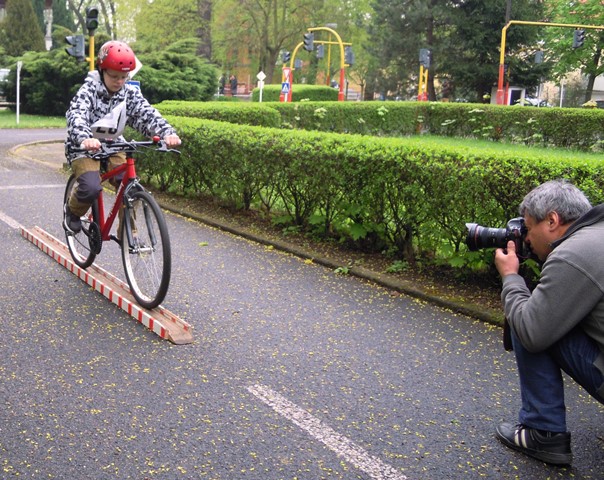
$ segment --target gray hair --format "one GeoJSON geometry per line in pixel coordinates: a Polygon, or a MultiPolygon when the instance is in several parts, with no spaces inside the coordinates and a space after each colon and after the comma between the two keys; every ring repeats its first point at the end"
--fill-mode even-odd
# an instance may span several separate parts
{"type": "Polygon", "coordinates": [[[584,193],[571,183],[565,180],[553,180],[544,183],[534,189],[525,196],[519,208],[520,216],[528,215],[533,218],[538,222],[544,220],[548,214],[555,211],[559,216],[562,223],[566,224],[574,221],[580,217],[592,207],[584,193]]]}

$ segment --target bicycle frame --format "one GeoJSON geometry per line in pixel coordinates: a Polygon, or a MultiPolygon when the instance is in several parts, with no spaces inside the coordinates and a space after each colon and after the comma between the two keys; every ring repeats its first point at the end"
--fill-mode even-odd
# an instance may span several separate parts
{"type": "MultiPolygon", "coordinates": [[[[109,213],[109,217],[105,217],[105,207],[102,190],[97,199],[98,204],[99,220],[99,225],[101,233],[101,237],[103,241],[107,241],[111,239],[110,231],[123,203],[126,191],[130,187],[137,181],[135,166],[135,160],[131,155],[127,155],[126,162],[108,171],[101,175],[101,183],[116,177],[123,172],[125,173],[118,188],[115,201],[109,213]]],[[[129,246],[132,246],[131,230],[126,228],[129,246]]]]}

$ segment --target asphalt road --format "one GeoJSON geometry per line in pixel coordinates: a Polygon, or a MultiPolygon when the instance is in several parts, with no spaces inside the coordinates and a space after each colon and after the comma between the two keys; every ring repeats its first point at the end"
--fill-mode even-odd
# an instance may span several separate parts
{"type": "MultiPolygon", "coordinates": [[[[601,479],[604,472],[604,408],[567,381],[568,424],[573,434],[574,465],[569,468],[551,467],[507,449],[493,438],[496,423],[516,420],[519,397],[514,359],[500,346],[500,329],[309,262],[173,214],[167,214],[174,259],[172,283],[164,305],[193,326],[196,342],[179,347],[158,338],[21,237],[16,226],[39,226],[61,239],[61,205],[66,175],[48,164],[7,154],[8,148],[18,143],[63,138],[60,130],[0,130],[0,455],[0,479],[407,479],[550,478],[601,479]]],[[[104,248],[98,263],[123,279],[118,247],[112,243],[104,248]]]]}

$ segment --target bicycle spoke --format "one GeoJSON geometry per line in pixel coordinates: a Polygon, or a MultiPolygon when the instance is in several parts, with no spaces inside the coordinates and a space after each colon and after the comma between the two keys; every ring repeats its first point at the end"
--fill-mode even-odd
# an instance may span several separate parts
{"type": "MultiPolygon", "coordinates": [[[[75,233],[65,230],[67,246],[75,263],[82,268],[86,268],[92,264],[97,254],[100,250],[100,233],[93,220],[94,216],[95,205],[82,217],[82,228],[79,232],[75,233]]],[[[65,192],[64,199],[64,208],[66,207],[72,194],[77,190],[78,183],[73,174],[68,181],[65,192]]]]}
{"type": "Polygon", "coordinates": [[[131,205],[127,207],[122,229],[122,253],[124,266],[127,279],[133,294],[139,303],[148,308],[153,308],[161,303],[165,297],[168,288],[171,271],[170,246],[167,230],[161,211],[153,198],[147,192],[137,192],[132,195],[131,205]]]}

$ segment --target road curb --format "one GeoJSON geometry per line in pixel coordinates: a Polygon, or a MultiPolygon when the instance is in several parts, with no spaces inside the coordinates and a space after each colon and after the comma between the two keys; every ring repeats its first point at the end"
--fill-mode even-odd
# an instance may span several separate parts
{"type": "Polygon", "coordinates": [[[8,155],[14,157],[24,158],[28,160],[48,166],[54,169],[61,169],[66,165],[66,161],[56,162],[58,161],[47,161],[31,155],[31,151],[28,155],[25,150],[29,148],[33,148],[41,146],[53,146],[58,144],[62,146],[63,144],[63,140],[55,139],[57,140],[51,140],[32,142],[22,144],[15,146],[8,150],[8,155]]]}

